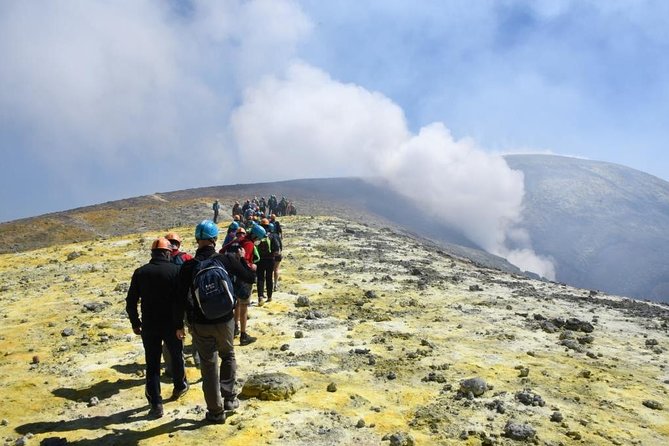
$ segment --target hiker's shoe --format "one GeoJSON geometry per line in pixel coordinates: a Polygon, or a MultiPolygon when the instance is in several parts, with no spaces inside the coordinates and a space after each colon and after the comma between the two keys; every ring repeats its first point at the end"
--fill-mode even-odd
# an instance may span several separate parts
{"type": "Polygon", "coordinates": [[[180,389],[176,389],[176,388],[173,390],[171,399],[175,400],[179,398],[185,394],[189,390],[189,386],[186,382],[186,386],[180,389]]]}
{"type": "Polygon", "coordinates": [[[260,307],[264,305],[264,299],[263,297],[259,297],[258,300],[258,304],[256,304],[260,307]]]}
{"type": "Polygon", "coordinates": [[[243,346],[248,345],[256,341],[258,339],[255,337],[253,337],[244,332],[243,331],[240,335],[240,345],[243,346]]]}
{"type": "Polygon", "coordinates": [[[229,399],[224,400],[224,409],[230,411],[234,410],[238,408],[240,404],[239,400],[236,396],[234,399],[229,399]]]}
{"type": "Polygon", "coordinates": [[[153,404],[150,409],[148,415],[152,418],[160,418],[164,415],[163,406],[162,404],[153,404]]]}
{"type": "Polygon", "coordinates": [[[206,421],[217,424],[221,424],[225,422],[226,418],[225,412],[223,411],[222,411],[218,413],[213,413],[209,411],[207,411],[205,417],[206,421]]]}
{"type": "Polygon", "coordinates": [[[240,333],[240,329],[239,325],[235,325],[234,330],[234,337],[238,337],[240,333]]]}
{"type": "Polygon", "coordinates": [[[270,297],[268,297],[266,301],[268,303],[272,302],[272,298],[270,297]]]}

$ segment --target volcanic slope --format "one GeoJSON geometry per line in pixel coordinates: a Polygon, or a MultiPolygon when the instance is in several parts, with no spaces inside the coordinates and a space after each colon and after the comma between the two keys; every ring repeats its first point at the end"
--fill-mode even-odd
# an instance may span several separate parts
{"type": "MultiPolygon", "coordinates": [[[[239,389],[261,373],[286,373],[298,383],[296,392],[286,400],[266,401],[249,396],[222,426],[205,424],[199,372],[189,359],[187,373],[192,389],[178,401],[166,401],[164,418],[149,420],[143,386],[143,351],[140,338],[132,334],[124,309],[125,293],[133,270],[148,261],[150,241],[163,232],[147,232],[0,255],[0,316],[3,328],[0,338],[0,392],[0,434],[7,444],[141,445],[278,444],[282,445],[393,444],[517,444],[518,440],[547,445],[570,444],[669,445],[669,372],[667,362],[669,311],[666,306],[634,301],[482,268],[390,228],[377,229],[334,217],[283,217],[285,244],[282,278],[273,303],[250,309],[249,332],[259,338],[256,343],[237,349],[239,389]],[[463,387],[460,383],[471,378],[479,379],[463,387]]],[[[190,226],[172,228],[185,235],[193,232],[190,226]]],[[[168,396],[172,386],[164,380],[163,395],[168,396]]],[[[194,251],[190,237],[186,237],[185,250],[194,251]]]]}

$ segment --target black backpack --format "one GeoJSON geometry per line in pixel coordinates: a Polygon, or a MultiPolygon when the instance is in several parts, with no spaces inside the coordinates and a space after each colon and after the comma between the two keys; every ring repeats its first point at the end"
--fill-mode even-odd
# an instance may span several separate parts
{"type": "Polygon", "coordinates": [[[206,319],[212,320],[220,318],[229,314],[234,310],[235,304],[234,290],[231,280],[218,255],[216,255],[207,259],[197,262],[193,270],[192,296],[194,300],[198,305],[206,319]]]}

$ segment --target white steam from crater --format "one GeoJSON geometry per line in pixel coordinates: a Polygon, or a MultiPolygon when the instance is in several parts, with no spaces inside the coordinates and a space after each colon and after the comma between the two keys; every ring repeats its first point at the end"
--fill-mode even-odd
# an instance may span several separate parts
{"type": "Polygon", "coordinates": [[[423,127],[416,135],[409,132],[402,110],[388,98],[355,85],[338,82],[320,70],[300,61],[290,66],[282,77],[268,76],[257,85],[246,89],[242,104],[232,115],[231,126],[244,169],[261,168],[267,177],[282,177],[377,176],[386,180],[396,192],[424,205],[425,215],[457,228],[475,243],[489,252],[504,257],[523,270],[531,271],[550,279],[555,279],[554,266],[550,260],[537,255],[533,250],[527,233],[521,229],[524,188],[522,173],[510,169],[501,156],[486,153],[469,140],[455,140],[443,123],[436,123],[423,127]]]}

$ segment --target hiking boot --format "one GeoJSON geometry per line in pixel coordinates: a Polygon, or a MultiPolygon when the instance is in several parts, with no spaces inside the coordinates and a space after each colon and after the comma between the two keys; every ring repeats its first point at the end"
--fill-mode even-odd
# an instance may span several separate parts
{"type": "Polygon", "coordinates": [[[268,297],[266,301],[268,303],[272,302],[272,298],[270,297],[268,297]]]}
{"type": "Polygon", "coordinates": [[[240,333],[240,329],[239,325],[235,325],[234,330],[234,337],[238,337],[240,333]]]}
{"type": "Polygon", "coordinates": [[[213,413],[209,411],[207,411],[205,417],[206,421],[217,424],[221,424],[225,422],[226,418],[225,412],[223,411],[222,411],[218,413],[213,413]]]}
{"type": "Polygon", "coordinates": [[[174,400],[178,399],[186,393],[189,389],[189,385],[187,382],[185,387],[181,389],[177,389],[175,388],[172,393],[171,399],[174,400]]]}
{"type": "Polygon", "coordinates": [[[256,341],[258,339],[255,337],[249,336],[247,333],[243,332],[240,335],[240,346],[243,346],[248,345],[256,341]]]}
{"type": "Polygon", "coordinates": [[[148,416],[152,418],[160,418],[164,415],[163,406],[162,404],[154,404],[150,407],[152,408],[149,410],[148,416]]]}
{"type": "Polygon", "coordinates": [[[238,408],[240,404],[239,400],[236,396],[234,399],[229,399],[224,400],[224,409],[230,411],[234,410],[238,408]]]}
{"type": "Polygon", "coordinates": [[[258,300],[258,304],[256,304],[260,307],[264,305],[264,297],[259,297],[258,300]]]}

